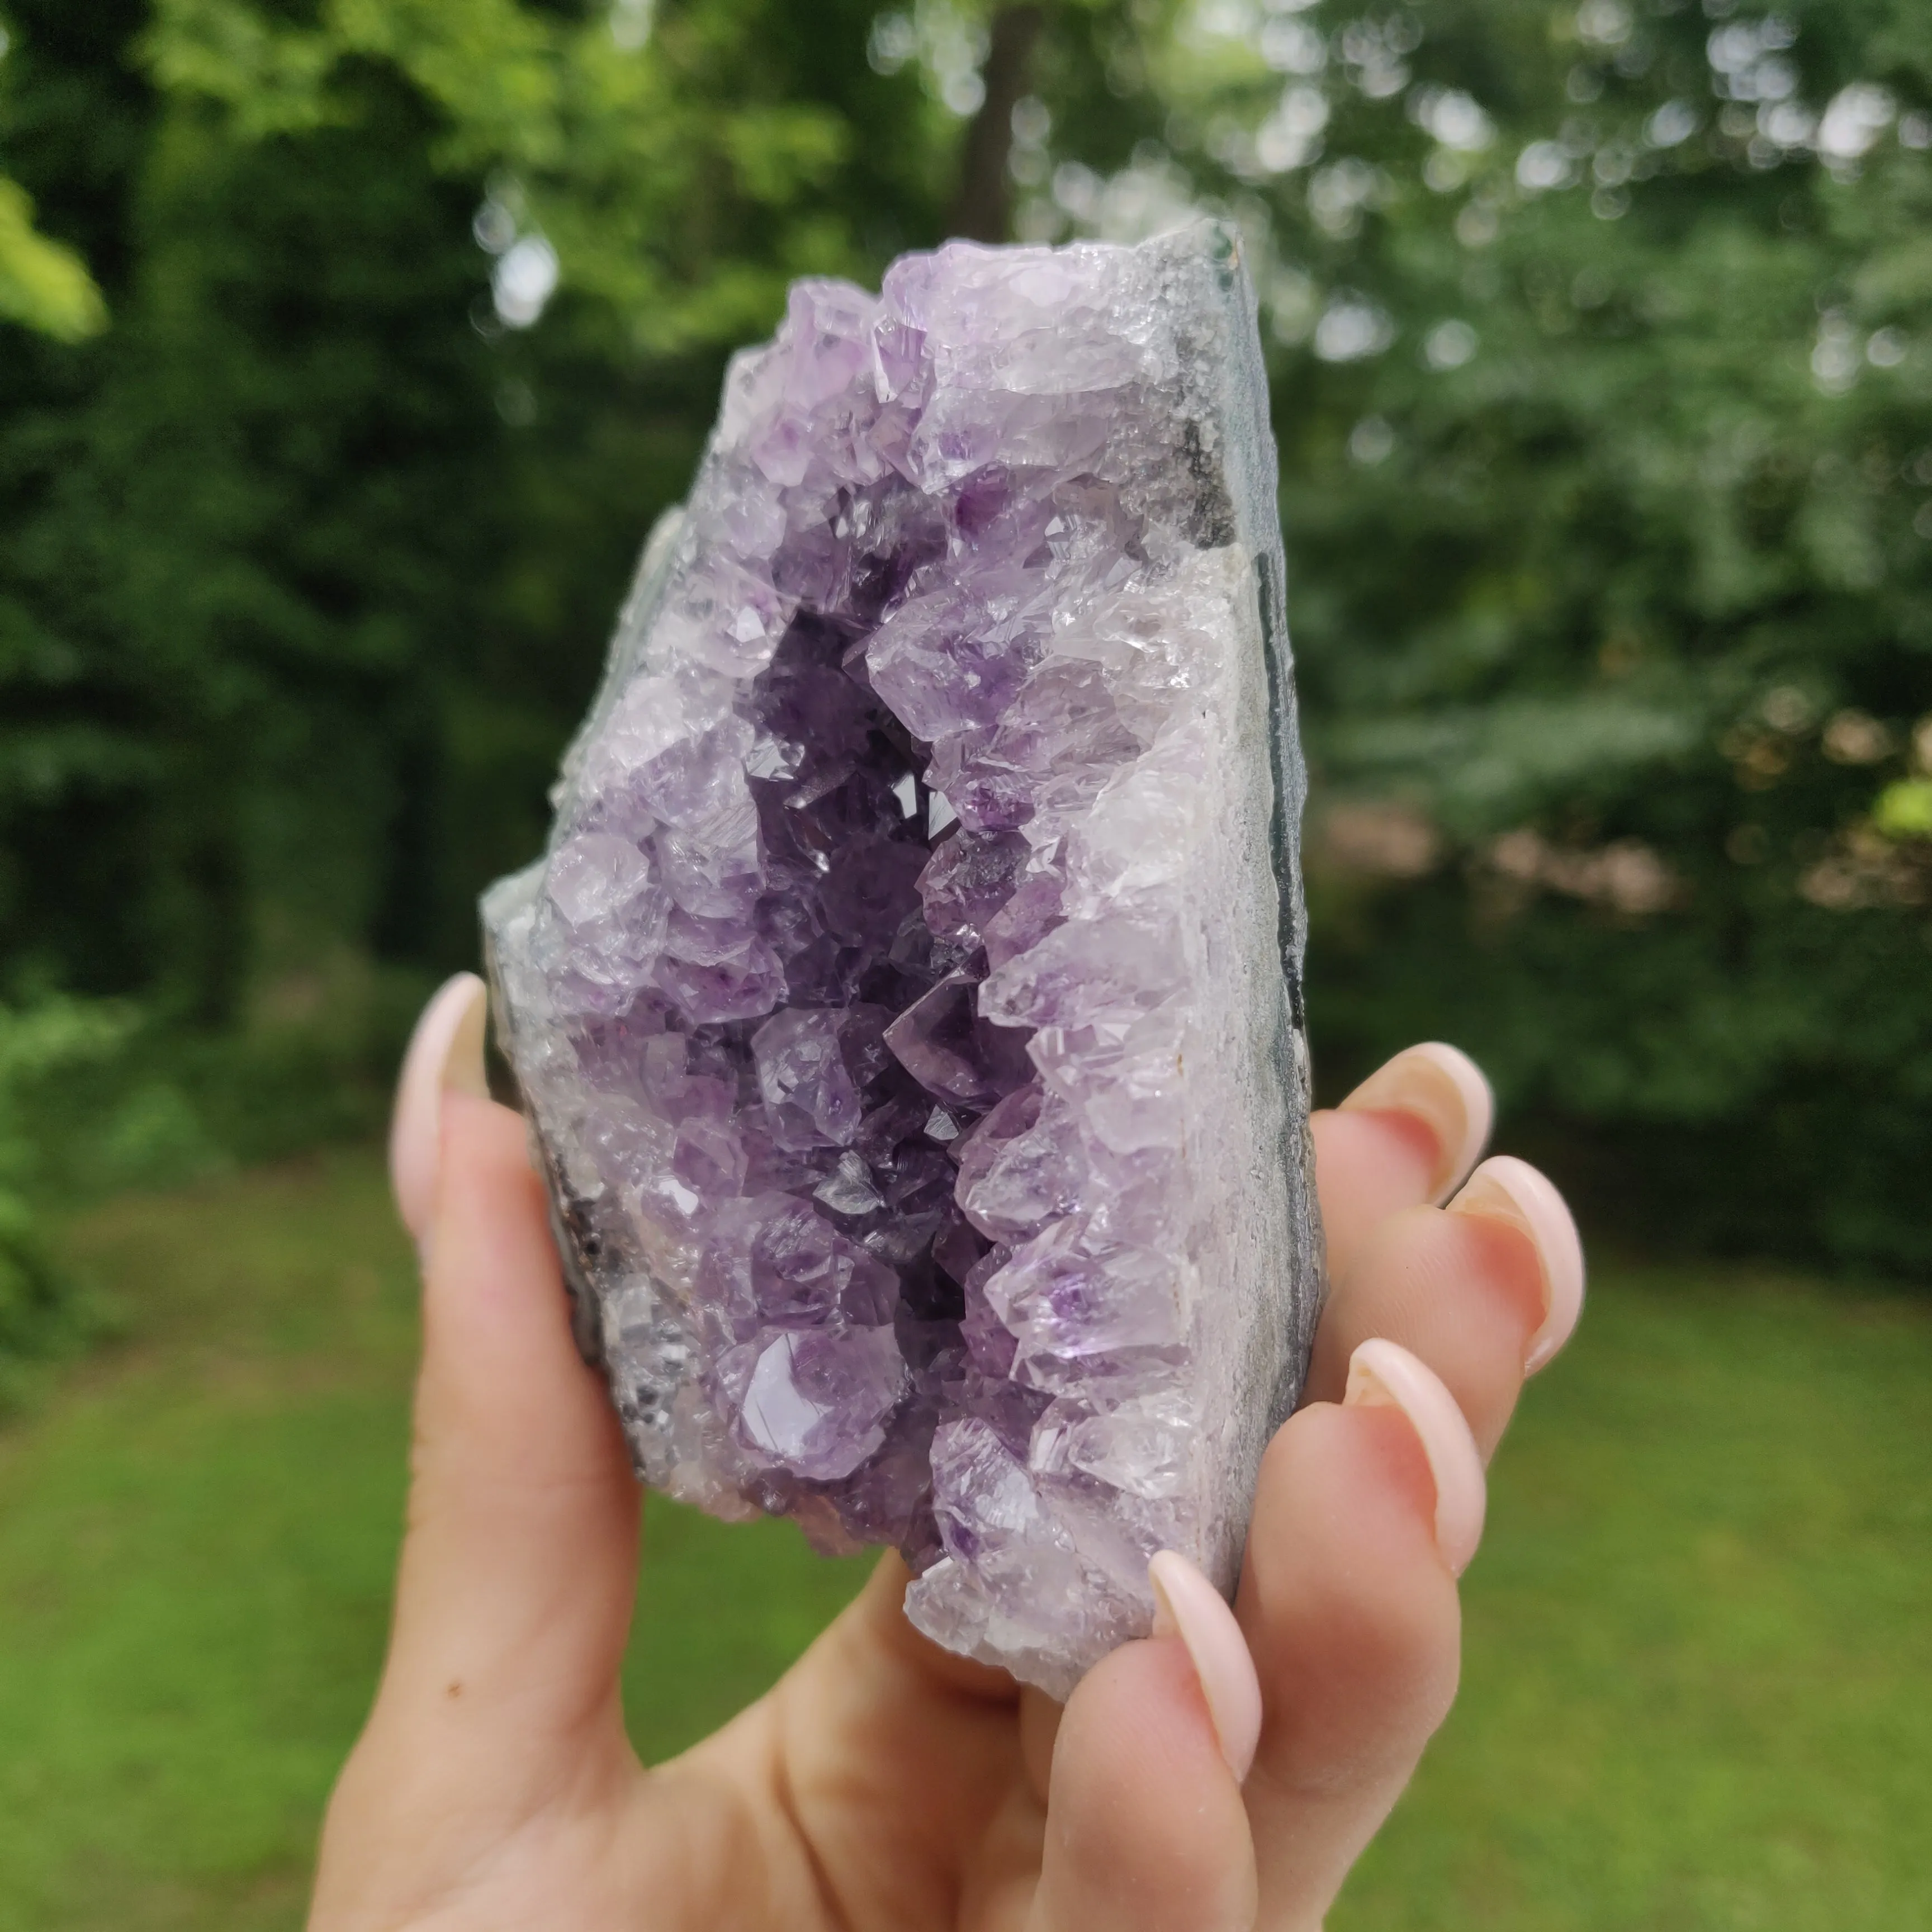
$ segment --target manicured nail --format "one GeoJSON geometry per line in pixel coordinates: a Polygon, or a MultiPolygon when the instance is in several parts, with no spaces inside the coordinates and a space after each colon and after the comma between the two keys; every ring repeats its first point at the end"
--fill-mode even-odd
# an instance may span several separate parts
{"type": "Polygon", "coordinates": [[[1226,1600],[1198,1568],[1178,1552],[1165,1550],[1153,1557],[1148,1570],[1156,1603],[1153,1636],[1178,1636],[1190,1655],[1223,1755],[1238,1784],[1246,1778],[1256,1754],[1262,1723],[1262,1699],[1256,1667],[1238,1623],[1226,1600]]]}
{"type": "Polygon", "coordinates": [[[434,996],[417,1022],[404,1060],[392,1124],[389,1154],[392,1187],[404,1224],[420,1246],[425,1241],[434,1214],[440,1154],[441,1096],[450,1090],[488,1097],[484,1053],[488,1001],[484,982],[472,973],[455,975],[434,996]]]}
{"type": "Polygon", "coordinates": [[[1585,1293],[1585,1262],[1578,1232],[1566,1204],[1553,1184],[1535,1168],[1514,1156],[1496,1156],[1484,1162],[1449,1204],[1449,1211],[1486,1217],[1514,1226],[1527,1235],[1537,1255],[1543,1287],[1544,1316],[1526,1348],[1525,1372],[1532,1375],[1556,1355],[1572,1334],[1580,1316],[1585,1293]]]}
{"type": "Polygon", "coordinates": [[[1388,1062],[1340,1103],[1344,1111],[1406,1112],[1421,1120],[1432,1132],[1438,1150],[1437,1163],[1432,1177],[1430,1199],[1444,1201],[1474,1165],[1488,1139],[1493,1121],[1494,1100],[1486,1078],[1466,1054],[1443,1042],[1429,1042],[1408,1048],[1388,1062]]]}
{"type": "Polygon", "coordinates": [[[1468,1424],[1454,1398],[1439,1378],[1413,1354],[1391,1341],[1376,1337],[1359,1344],[1351,1359],[1343,1402],[1346,1407],[1394,1406],[1406,1415],[1423,1446],[1436,1485],[1435,1534],[1438,1550],[1452,1573],[1460,1576],[1473,1558],[1480,1542],[1486,1510],[1486,1484],[1480,1457],[1468,1424]]]}

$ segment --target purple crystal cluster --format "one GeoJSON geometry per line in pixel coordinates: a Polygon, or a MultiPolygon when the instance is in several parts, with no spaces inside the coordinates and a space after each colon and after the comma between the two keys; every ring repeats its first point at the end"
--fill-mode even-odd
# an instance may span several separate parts
{"type": "Polygon", "coordinates": [[[1318,1245],[1309,1192],[1294,830],[1300,800],[1266,417],[1250,297],[1232,236],[1207,224],[1137,248],[946,249],[896,262],[878,296],[830,280],[797,284],[776,340],[733,362],[718,425],[686,509],[653,533],[592,713],[566,761],[547,856],[489,894],[484,910],[500,1021],[548,1171],[585,1346],[604,1361],[643,1475],[717,1514],[790,1513],[823,1547],[893,1544],[916,1573],[908,1611],[932,1636],[1063,1694],[1097,1656],[1148,1624],[1148,1556],[1171,1546],[1232,1580],[1262,1442],[1294,1397],[1318,1296],[1318,1245]]]}

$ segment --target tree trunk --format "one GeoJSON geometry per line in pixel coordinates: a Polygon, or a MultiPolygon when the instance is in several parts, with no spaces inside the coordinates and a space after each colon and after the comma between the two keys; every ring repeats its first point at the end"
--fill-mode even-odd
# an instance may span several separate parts
{"type": "Polygon", "coordinates": [[[1028,90],[1032,52],[1042,22],[1042,8],[1035,4],[1002,6],[992,21],[988,57],[982,73],[986,95],[965,135],[958,190],[948,222],[950,234],[991,243],[1010,238],[1010,186],[1006,169],[1013,108],[1028,90]]]}

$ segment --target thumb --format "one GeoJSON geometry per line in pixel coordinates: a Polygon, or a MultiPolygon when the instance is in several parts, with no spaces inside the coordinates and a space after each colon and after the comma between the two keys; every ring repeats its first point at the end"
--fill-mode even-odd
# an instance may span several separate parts
{"type": "Polygon", "coordinates": [[[389,1656],[370,1727],[338,1798],[338,1810],[362,1782],[437,1793],[436,1811],[496,1834],[553,1802],[594,1768],[629,1762],[616,1688],[635,1589],[639,1496],[614,1412],[574,1347],[541,1184],[529,1165],[522,1120],[482,1096],[483,984],[466,975],[439,994],[417,1030],[401,1083],[392,1150],[403,1205],[424,1254],[424,1355],[416,1395],[412,1477],[389,1656]]]}

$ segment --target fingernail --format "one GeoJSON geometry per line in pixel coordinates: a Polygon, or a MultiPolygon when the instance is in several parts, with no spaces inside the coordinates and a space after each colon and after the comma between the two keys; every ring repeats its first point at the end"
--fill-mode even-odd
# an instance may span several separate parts
{"type": "Polygon", "coordinates": [[[1477,1445],[1460,1406],[1442,1381],[1412,1353],[1387,1339],[1375,1338],[1360,1343],[1352,1356],[1343,1402],[1346,1407],[1395,1406],[1404,1413],[1422,1444],[1436,1485],[1435,1534],[1439,1552],[1453,1574],[1460,1576],[1479,1546],[1486,1510],[1486,1482],[1477,1445]]]}
{"type": "Polygon", "coordinates": [[[1544,1294],[1544,1318],[1526,1348],[1525,1372],[1532,1375],[1552,1358],[1569,1339],[1580,1316],[1585,1293],[1585,1262],[1578,1232],[1566,1204],[1554,1185],[1534,1167],[1514,1156],[1497,1155],[1484,1162],[1449,1204],[1449,1211],[1486,1217],[1516,1227],[1528,1238],[1537,1254],[1544,1294]]]}
{"type": "Polygon", "coordinates": [[[1238,1784],[1245,1780],[1256,1753],[1262,1722],[1262,1697],[1255,1666],[1238,1623],[1226,1601],[1198,1568],[1178,1552],[1165,1550],[1153,1557],[1148,1571],[1156,1604],[1153,1635],[1178,1636],[1190,1656],[1223,1756],[1238,1784]]]}
{"type": "Polygon", "coordinates": [[[1487,1080],[1471,1059],[1454,1046],[1430,1042],[1407,1049],[1388,1062],[1340,1102],[1342,1110],[1405,1112],[1422,1120],[1435,1136],[1438,1155],[1431,1184],[1431,1201],[1442,1202],[1474,1166],[1488,1139],[1493,1122],[1494,1100],[1487,1080]]]}
{"type": "Polygon", "coordinates": [[[404,1224],[421,1246],[426,1239],[434,1214],[440,1153],[442,1094],[452,1090],[488,1097],[483,1053],[488,999],[483,981],[474,974],[462,973],[448,981],[431,999],[416,1024],[404,1061],[392,1123],[389,1154],[392,1187],[404,1224]]]}

